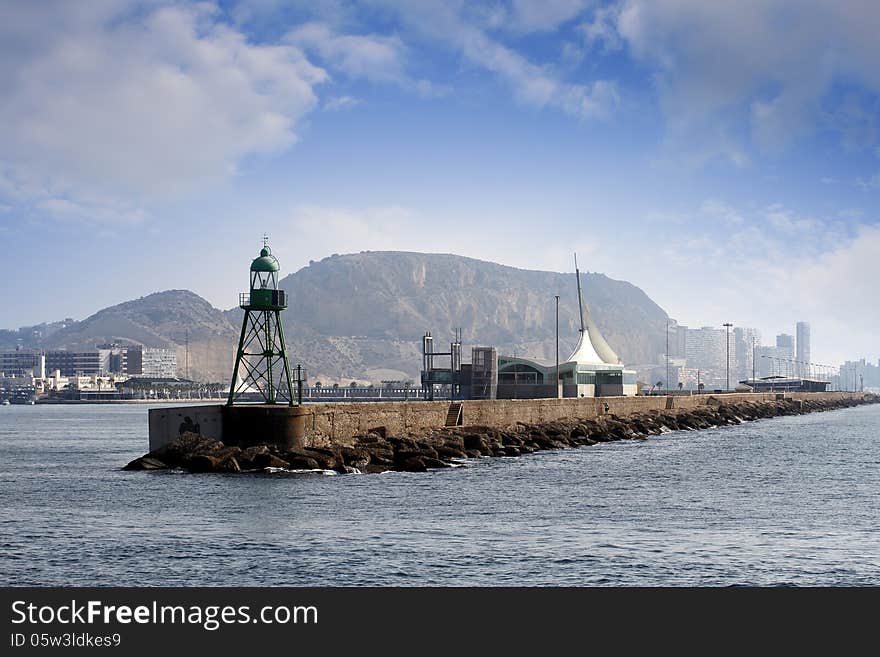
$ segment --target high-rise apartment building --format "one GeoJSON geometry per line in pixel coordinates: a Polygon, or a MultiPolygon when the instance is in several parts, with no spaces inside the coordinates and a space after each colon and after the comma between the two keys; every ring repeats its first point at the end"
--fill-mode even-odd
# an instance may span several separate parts
{"type": "Polygon", "coordinates": [[[172,378],[176,377],[176,371],[177,363],[175,350],[171,349],[153,348],[144,347],[142,350],[142,367],[141,376],[148,378],[172,378]]]}
{"type": "MultiPolygon", "coordinates": [[[[724,384],[726,380],[727,354],[727,337],[724,329],[709,327],[703,327],[699,329],[687,329],[686,346],[686,357],[687,367],[701,370],[704,382],[710,387],[716,387],[724,384]]],[[[733,335],[730,342],[731,356],[731,369],[733,369],[735,359],[733,335]]]]}
{"type": "Polygon", "coordinates": [[[807,377],[811,375],[811,368],[810,364],[811,360],[810,331],[810,327],[809,323],[801,321],[796,323],[796,334],[797,338],[796,347],[796,360],[798,363],[798,368],[799,376],[803,377],[807,377]]]}
{"type": "Polygon", "coordinates": [[[760,344],[761,336],[760,331],[754,328],[740,327],[735,327],[733,333],[735,368],[732,364],[732,368],[736,373],[736,380],[739,381],[751,378],[753,374],[753,363],[755,373],[757,369],[757,365],[754,361],[756,349],[760,344]]]}
{"type": "Polygon", "coordinates": [[[785,357],[790,359],[794,359],[795,351],[795,346],[794,337],[789,334],[780,334],[776,336],[776,347],[781,350],[780,353],[780,357],[785,357]]]}

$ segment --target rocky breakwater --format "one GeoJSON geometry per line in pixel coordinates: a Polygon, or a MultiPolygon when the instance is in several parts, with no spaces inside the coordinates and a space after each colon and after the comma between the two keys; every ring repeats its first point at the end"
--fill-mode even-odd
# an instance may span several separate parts
{"type": "Polygon", "coordinates": [[[594,419],[569,418],[540,424],[519,424],[505,429],[481,426],[443,428],[417,435],[387,437],[376,433],[354,436],[349,444],[331,447],[285,450],[268,443],[245,448],[225,445],[221,442],[195,433],[186,433],[171,443],[130,462],[124,470],[152,470],[178,468],[194,472],[239,473],[243,472],[320,471],[376,473],[390,470],[420,472],[459,465],[466,459],[486,456],[513,457],[549,449],[588,446],[603,442],[646,438],[674,430],[697,430],[780,416],[831,410],[880,401],[876,394],[860,399],[819,399],[724,403],[723,397],[709,398],[706,405],[691,409],[674,409],[635,413],[622,417],[609,413],[594,419]]]}

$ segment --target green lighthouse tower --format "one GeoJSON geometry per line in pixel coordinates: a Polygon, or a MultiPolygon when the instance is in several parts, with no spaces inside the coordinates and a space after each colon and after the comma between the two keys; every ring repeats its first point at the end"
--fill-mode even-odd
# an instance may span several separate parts
{"type": "Polygon", "coordinates": [[[250,269],[250,293],[240,293],[240,307],[245,311],[227,405],[231,407],[244,392],[258,392],[266,404],[284,403],[293,406],[294,398],[291,376],[280,314],[287,306],[285,291],[278,289],[280,265],[268,246],[268,238],[264,236],[264,244],[259,256],[253,260],[250,269]]]}

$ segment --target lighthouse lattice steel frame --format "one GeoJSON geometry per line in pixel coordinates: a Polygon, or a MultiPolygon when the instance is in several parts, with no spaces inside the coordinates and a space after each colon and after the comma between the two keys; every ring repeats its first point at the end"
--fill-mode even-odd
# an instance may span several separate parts
{"type": "Polygon", "coordinates": [[[245,393],[259,392],[264,403],[294,405],[295,399],[280,313],[287,305],[285,291],[278,289],[280,265],[268,246],[268,239],[264,236],[264,243],[259,257],[253,260],[250,269],[250,293],[240,293],[240,307],[245,311],[227,405],[232,405],[245,393]]]}

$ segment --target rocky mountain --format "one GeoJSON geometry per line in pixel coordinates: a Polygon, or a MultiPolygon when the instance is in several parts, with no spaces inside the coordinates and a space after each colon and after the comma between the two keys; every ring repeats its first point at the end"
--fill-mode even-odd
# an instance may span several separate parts
{"type": "MultiPolygon", "coordinates": [[[[314,262],[281,280],[281,287],[288,292],[289,306],[284,318],[292,365],[303,363],[313,381],[379,381],[390,378],[419,377],[421,334],[431,329],[439,352],[447,347],[454,328],[463,328],[465,362],[470,358],[469,346],[494,345],[502,352],[551,361],[555,359],[555,294],[559,295],[560,358],[564,360],[576,343],[578,323],[575,274],[525,270],[455,255],[400,252],[364,252],[356,254],[336,255],[314,262]]],[[[153,346],[177,346],[179,363],[183,363],[184,334],[188,328],[190,373],[195,378],[225,380],[230,373],[242,310],[219,311],[193,292],[173,289],[114,306],[53,333],[45,341],[44,347],[93,348],[98,342],[127,341],[153,346]]],[[[608,342],[627,364],[653,363],[664,350],[665,313],[638,287],[593,272],[581,274],[584,296],[608,342]]]]}
{"type": "MultiPolygon", "coordinates": [[[[555,294],[560,294],[560,358],[564,360],[575,346],[579,324],[575,274],[525,270],[455,255],[400,252],[364,252],[326,257],[282,279],[281,286],[289,295],[286,328],[295,358],[308,366],[313,378],[375,379],[374,370],[385,369],[416,378],[420,367],[421,335],[431,329],[439,352],[452,337],[453,328],[463,328],[466,362],[472,345],[495,345],[504,353],[555,361],[555,294]]],[[[653,363],[664,350],[665,312],[637,287],[593,272],[581,275],[584,297],[606,338],[626,363],[653,363]]],[[[228,312],[231,323],[240,323],[240,310],[228,312]]]]}
{"type": "Polygon", "coordinates": [[[188,290],[170,290],[153,294],[106,308],[79,322],[73,323],[51,334],[39,345],[46,349],[94,349],[96,345],[115,342],[140,344],[150,347],[176,348],[182,377],[188,331],[190,377],[204,380],[221,381],[229,377],[233,361],[235,343],[238,337],[238,329],[230,324],[225,314],[198,295],[188,290]]]}

